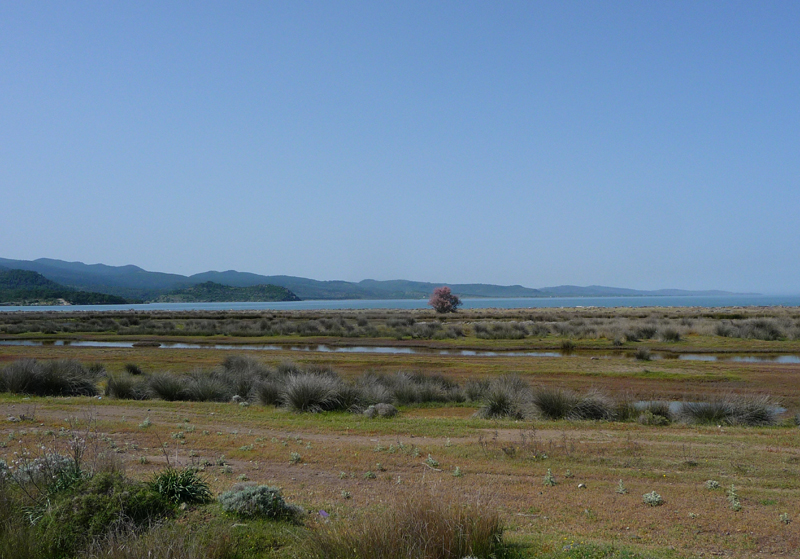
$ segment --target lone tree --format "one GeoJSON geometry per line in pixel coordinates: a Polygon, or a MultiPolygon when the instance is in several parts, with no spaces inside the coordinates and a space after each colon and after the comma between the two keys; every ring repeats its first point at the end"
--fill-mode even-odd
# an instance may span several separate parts
{"type": "Polygon", "coordinates": [[[427,304],[432,307],[438,313],[447,313],[456,312],[458,308],[462,303],[458,296],[452,293],[449,287],[445,286],[435,289],[427,304]]]}

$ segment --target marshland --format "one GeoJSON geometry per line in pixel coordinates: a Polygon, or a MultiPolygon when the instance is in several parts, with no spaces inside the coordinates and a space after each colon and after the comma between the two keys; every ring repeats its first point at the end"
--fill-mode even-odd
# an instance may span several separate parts
{"type": "Polygon", "coordinates": [[[0,312],[0,377],[2,485],[2,557],[497,557],[606,557],[793,556],[800,545],[796,522],[800,522],[800,384],[800,308],[614,308],[465,310],[444,315],[425,310],[166,312],[0,312]]]}

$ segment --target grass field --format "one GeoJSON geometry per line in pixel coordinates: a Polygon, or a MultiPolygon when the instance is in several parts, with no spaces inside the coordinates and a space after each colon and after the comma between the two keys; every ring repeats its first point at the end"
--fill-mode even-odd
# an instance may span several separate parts
{"type": "MultiPolygon", "coordinates": [[[[0,456],[10,463],[26,448],[32,453],[63,447],[76,431],[92,442],[86,456],[109,458],[132,479],[147,480],[168,465],[198,467],[215,496],[242,482],[279,486],[286,500],[308,511],[301,525],[270,521],[242,521],[223,514],[218,504],[192,505],[157,530],[184,525],[197,533],[195,556],[244,557],[322,556],[307,544],[337,528],[373,526],[402,504],[453,503],[496,513],[505,528],[503,553],[512,557],[795,557],[800,544],[800,432],[793,418],[800,407],[800,364],[769,362],[642,360],[631,357],[636,348],[675,353],[800,353],[796,315],[788,309],[681,309],[564,310],[518,315],[505,311],[448,316],[445,325],[462,329],[454,338],[399,336],[398,329],[434,319],[423,312],[295,314],[268,319],[289,321],[350,325],[374,336],[275,334],[238,336],[228,332],[180,334],[108,330],[110,317],[61,317],[80,329],[59,329],[52,316],[1,315],[0,325],[26,324],[24,331],[3,331],[0,339],[108,339],[286,344],[311,343],[506,350],[559,349],[567,339],[577,350],[563,357],[340,353],[134,347],[0,346],[0,364],[25,359],[48,361],[66,359],[102,364],[107,375],[118,375],[133,363],[146,375],[167,371],[175,375],[217,367],[230,355],[246,354],[274,368],[291,360],[299,366],[329,366],[345,380],[356,380],[368,371],[387,374],[403,371],[437,374],[460,384],[514,374],[533,386],[570,389],[583,394],[591,390],[634,401],[709,401],[720,396],[769,396],[787,409],[773,426],[760,427],[674,422],[668,425],[649,425],[634,421],[601,421],[477,419],[480,401],[399,405],[397,417],[372,419],[351,412],[297,413],[255,403],[137,401],[90,397],[42,397],[0,393],[0,456]],[[519,339],[477,337],[492,325],[522,321],[529,332],[519,339]],[[758,320],[777,329],[763,339],[731,336],[728,326],[743,334],[758,320]],[[656,319],[654,337],[628,341],[624,333],[656,319]],[[664,501],[658,507],[646,504],[642,496],[656,491],[664,501]],[[677,341],[666,341],[657,335],[658,328],[678,331],[677,341]],[[534,336],[534,323],[546,324],[548,334],[534,336]],[[488,328],[473,328],[477,320],[488,328]]],[[[148,328],[158,329],[158,320],[171,321],[175,330],[192,320],[231,325],[236,316],[159,317],[157,312],[148,328]]],[[[241,320],[256,323],[265,318],[246,315],[241,320]]],[[[95,556],[110,556],[106,546],[95,556]]]]}

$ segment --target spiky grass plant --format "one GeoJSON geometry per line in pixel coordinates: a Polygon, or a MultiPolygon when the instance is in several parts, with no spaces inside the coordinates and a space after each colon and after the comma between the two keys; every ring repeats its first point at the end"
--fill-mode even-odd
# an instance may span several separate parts
{"type": "Polygon", "coordinates": [[[596,390],[592,390],[586,394],[580,396],[570,412],[569,417],[576,420],[603,420],[607,421],[614,418],[614,403],[608,396],[596,390]]]}
{"type": "Polygon", "coordinates": [[[527,415],[530,404],[531,391],[529,385],[517,375],[506,375],[491,381],[483,398],[484,405],[478,411],[476,415],[482,418],[499,418],[522,419],[527,415]]]}
{"type": "Polygon", "coordinates": [[[168,401],[178,401],[185,398],[185,380],[181,377],[168,373],[157,373],[150,376],[148,380],[148,390],[153,397],[168,401]]]}
{"type": "Polygon", "coordinates": [[[42,396],[93,396],[98,394],[97,382],[101,373],[97,369],[84,367],[79,361],[65,359],[42,362],[27,359],[13,362],[0,371],[0,388],[9,392],[42,396]]]}
{"type": "Polygon", "coordinates": [[[168,467],[156,474],[149,483],[150,488],[167,500],[174,503],[205,503],[211,501],[212,497],[209,485],[199,474],[196,468],[188,467],[180,469],[172,467],[168,467]]]}
{"type": "Polygon", "coordinates": [[[118,399],[139,400],[144,400],[150,397],[147,386],[146,380],[134,377],[128,374],[120,374],[109,377],[105,390],[105,396],[118,399]]]}
{"type": "Polygon", "coordinates": [[[768,396],[720,396],[709,402],[686,402],[682,404],[681,415],[687,422],[697,424],[717,424],[755,426],[775,425],[777,418],[777,407],[768,396]]]}
{"type": "Polygon", "coordinates": [[[533,391],[532,402],[539,415],[543,418],[553,420],[564,419],[570,416],[579,401],[579,397],[574,393],[570,391],[558,388],[546,387],[539,387],[533,391]]]}
{"type": "Polygon", "coordinates": [[[322,375],[303,373],[290,376],[286,379],[282,396],[282,404],[286,409],[296,412],[318,412],[339,409],[341,405],[340,392],[341,381],[337,378],[322,375]]]}

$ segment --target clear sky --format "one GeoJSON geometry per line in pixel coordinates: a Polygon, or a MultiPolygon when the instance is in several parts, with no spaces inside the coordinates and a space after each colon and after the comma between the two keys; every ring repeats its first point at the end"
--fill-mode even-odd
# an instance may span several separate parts
{"type": "Polygon", "coordinates": [[[800,293],[800,1],[540,2],[283,2],[172,2],[0,2],[0,257],[23,259],[54,258],[186,274],[224,269],[355,281],[367,278],[527,285],[596,284],[645,289],[668,288],[800,293]]]}

